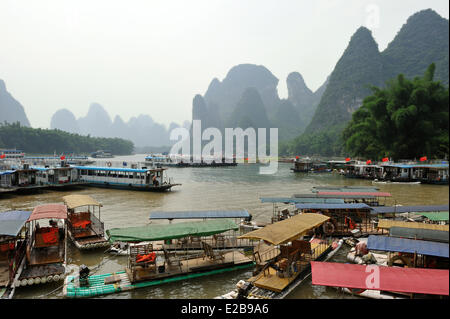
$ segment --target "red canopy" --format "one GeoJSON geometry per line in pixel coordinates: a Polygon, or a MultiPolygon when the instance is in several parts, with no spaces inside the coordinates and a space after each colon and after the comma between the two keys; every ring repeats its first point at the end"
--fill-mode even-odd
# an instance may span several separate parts
{"type": "Polygon", "coordinates": [[[318,192],[319,195],[350,195],[348,196],[355,195],[369,196],[382,197],[391,197],[391,194],[387,192],[318,192]]]}
{"type": "Polygon", "coordinates": [[[43,204],[45,205],[36,206],[30,216],[28,220],[29,221],[40,219],[51,218],[62,219],[66,219],[67,217],[67,207],[63,204],[43,204]]]}
{"type": "Polygon", "coordinates": [[[393,267],[370,265],[346,264],[341,263],[317,262],[311,262],[312,272],[312,284],[317,285],[385,291],[442,295],[449,295],[449,270],[393,267]]]}

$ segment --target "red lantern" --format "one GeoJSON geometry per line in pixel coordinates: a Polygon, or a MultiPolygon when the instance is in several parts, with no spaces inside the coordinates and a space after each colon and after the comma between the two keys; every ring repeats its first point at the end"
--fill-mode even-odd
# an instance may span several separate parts
{"type": "Polygon", "coordinates": [[[64,160],[65,158],[64,154],[63,156],[60,157],[61,160],[64,160]]]}
{"type": "Polygon", "coordinates": [[[388,162],[389,160],[390,159],[386,157],[382,159],[382,162],[388,162]]]}
{"type": "Polygon", "coordinates": [[[421,162],[426,161],[427,161],[427,156],[424,156],[420,158],[420,160],[421,162]]]}
{"type": "Polygon", "coordinates": [[[345,161],[348,162],[352,159],[349,158],[346,158],[345,161]]]}
{"type": "Polygon", "coordinates": [[[367,160],[366,163],[368,165],[372,163],[371,160],[367,160]]]}
{"type": "Polygon", "coordinates": [[[1,154],[3,155],[0,155],[0,158],[3,159],[7,156],[5,154],[1,154]]]}

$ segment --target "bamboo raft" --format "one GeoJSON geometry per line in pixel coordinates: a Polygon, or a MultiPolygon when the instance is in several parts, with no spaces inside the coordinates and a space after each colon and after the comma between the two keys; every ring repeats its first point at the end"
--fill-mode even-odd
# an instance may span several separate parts
{"type": "Polygon", "coordinates": [[[167,272],[151,276],[147,276],[138,274],[135,282],[131,281],[132,276],[128,270],[99,275],[92,275],[88,277],[89,286],[80,286],[78,276],[67,276],[63,290],[63,296],[71,298],[76,298],[91,297],[127,291],[135,289],[159,285],[167,283],[207,276],[254,267],[254,262],[249,258],[240,253],[233,260],[233,252],[224,253],[224,259],[220,262],[216,262],[200,257],[188,261],[192,264],[195,263],[196,267],[190,267],[186,264],[182,263],[173,269],[169,268],[167,272]]]}

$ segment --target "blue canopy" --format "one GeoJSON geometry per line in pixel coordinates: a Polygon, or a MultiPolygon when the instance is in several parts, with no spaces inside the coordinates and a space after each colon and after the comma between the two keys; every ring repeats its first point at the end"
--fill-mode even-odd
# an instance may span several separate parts
{"type": "Polygon", "coordinates": [[[0,175],[7,175],[12,174],[16,171],[12,170],[8,170],[6,171],[0,171],[0,175]]]}
{"type": "Polygon", "coordinates": [[[449,258],[449,244],[447,243],[435,242],[402,238],[395,237],[379,236],[370,235],[368,239],[367,248],[370,250],[391,251],[393,252],[416,253],[426,255],[444,257],[449,258]]]}
{"type": "Polygon", "coordinates": [[[289,197],[283,198],[284,197],[276,198],[260,198],[261,202],[264,203],[315,203],[319,203],[340,204],[344,204],[344,200],[342,199],[330,198],[317,198],[313,196],[310,197],[312,198],[293,198],[295,197],[287,198],[289,197]]]}
{"type": "Polygon", "coordinates": [[[311,203],[313,204],[296,204],[295,207],[299,209],[367,209],[372,210],[373,208],[363,203],[359,203],[339,204],[317,204],[311,203]]]}
{"type": "Polygon", "coordinates": [[[32,211],[9,211],[7,212],[0,213],[0,235],[15,236],[18,234],[27,221],[32,211]]]}
{"type": "Polygon", "coordinates": [[[207,210],[203,211],[175,211],[167,212],[161,211],[151,212],[149,219],[193,219],[216,218],[246,218],[251,217],[247,210],[235,210],[231,211],[211,210],[207,210]]]}
{"type": "Polygon", "coordinates": [[[418,212],[432,212],[445,211],[449,211],[449,205],[436,205],[432,206],[387,206],[373,207],[374,213],[382,214],[385,213],[397,213],[418,212]]]}

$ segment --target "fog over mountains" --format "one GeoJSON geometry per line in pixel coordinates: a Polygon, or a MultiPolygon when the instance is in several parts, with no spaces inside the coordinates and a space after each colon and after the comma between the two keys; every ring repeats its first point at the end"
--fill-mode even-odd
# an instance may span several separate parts
{"type": "MultiPolygon", "coordinates": [[[[416,13],[409,18],[385,50],[380,52],[370,30],[364,27],[358,28],[350,39],[347,48],[337,62],[333,71],[319,88],[314,92],[308,88],[301,73],[293,71],[285,79],[288,91],[288,99],[281,99],[278,94],[279,79],[263,65],[249,64],[241,64],[231,67],[224,79],[213,78],[205,93],[193,96],[192,105],[192,120],[201,120],[203,129],[210,127],[218,128],[223,132],[225,127],[258,128],[278,127],[280,141],[292,141],[290,148],[291,153],[338,155],[340,148],[340,134],[352,115],[362,104],[363,99],[371,92],[370,86],[384,86],[385,82],[401,73],[410,78],[422,75],[431,63],[436,63],[436,79],[448,86],[449,21],[432,10],[428,9],[416,13]]],[[[119,116],[111,117],[102,105],[92,102],[86,116],[77,119],[69,109],[60,109],[52,116],[50,127],[70,132],[99,137],[119,137],[131,140],[137,146],[166,146],[174,144],[169,139],[170,130],[180,125],[172,122],[168,128],[154,121],[150,115],[143,114],[130,118],[127,123],[119,116]]],[[[22,105],[8,93],[4,82],[0,79],[0,122],[13,122],[17,121],[26,126],[30,125],[22,105]]],[[[189,129],[192,122],[186,121],[181,125],[189,129]]]]}
{"type": "MultiPolygon", "coordinates": [[[[138,147],[149,146],[166,146],[171,145],[176,141],[170,141],[170,131],[174,128],[182,126],[178,123],[171,123],[168,128],[161,124],[157,123],[148,115],[140,115],[136,117],[132,117],[127,123],[118,114],[112,121],[110,116],[103,106],[97,103],[91,103],[87,115],[76,119],[72,112],[66,109],[59,109],[52,117],[50,125],[51,129],[58,129],[70,132],[99,137],[118,137],[130,140],[138,147]]],[[[181,125],[188,128],[191,124],[187,121],[181,125]]]]}

